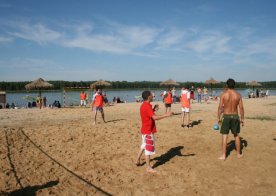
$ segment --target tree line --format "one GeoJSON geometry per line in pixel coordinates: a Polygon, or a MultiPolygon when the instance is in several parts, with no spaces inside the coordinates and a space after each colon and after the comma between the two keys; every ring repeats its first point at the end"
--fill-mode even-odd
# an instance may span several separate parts
{"type": "MultiPolygon", "coordinates": [[[[164,86],[160,86],[160,81],[136,81],[132,82],[124,81],[108,81],[113,85],[109,87],[103,87],[106,89],[161,89],[159,88],[165,89],[169,87],[164,86]]],[[[84,87],[89,88],[90,84],[96,81],[47,81],[52,84],[53,84],[53,90],[59,90],[68,87],[80,88],[81,87],[86,88],[84,87]]],[[[30,83],[30,81],[23,81],[21,82],[0,82],[0,91],[22,91],[26,90],[25,87],[26,84],[30,83]]],[[[203,83],[205,82],[177,82],[180,84],[178,87],[186,86],[189,87],[193,85],[195,88],[198,87],[210,87],[210,85],[206,84],[203,83]]],[[[257,88],[263,88],[267,89],[276,88],[276,81],[268,81],[266,82],[258,82],[263,85],[262,86],[257,88]]],[[[246,82],[237,82],[236,84],[236,88],[250,88],[250,87],[246,85],[246,82]]],[[[225,86],[225,82],[220,82],[220,83],[212,85],[212,88],[224,88],[225,86]]]]}

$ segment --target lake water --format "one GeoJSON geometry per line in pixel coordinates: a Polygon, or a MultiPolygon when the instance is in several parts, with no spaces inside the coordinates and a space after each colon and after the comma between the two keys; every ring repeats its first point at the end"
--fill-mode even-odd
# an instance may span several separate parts
{"type": "MultiPolygon", "coordinates": [[[[47,101],[47,105],[52,103],[56,100],[60,102],[63,106],[64,98],[65,97],[65,101],[67,106],[72,105],[79,105],[79,96],[81,91],[69,91],[65,93],[65,96],[63,91],[45,91],[43,92],[42,93],[42,97],[46,95],[47,101]]],[[[135,96],[137,96],[141,95],[144,90],[142,89],[140,90],[107,90],[105,91],[110,102],[112,101],[113,97],[120,97],[121,100],[128,102],[135,102],[135,96]]],[[[31,97],[35,97],[39,94],[36,92],[7,92],[6,97],[6,101],[10,104],[15,102],[16,106],[23,107],[27,106],[27,105],[29,101],[23,98],[27,96],[31,97]]],[[[160,95],[165,89],[157,89],[151,91],[156,95],[156,100],[161,102],[162,98],[160,96],[160,95]]],[[[246,98],[248,93],[248,89],[237,89],[238,92],[245,98],[246,98]]],[[[84,91],[88,94],[88,98],[91,102],[92,94],[93,92],[90,90],[86,90],[88,91],[84,91]]],[[[214,89],[214,94],[218,96],[219,96],[222,91],[222,89],[214,89]]],[[[272,95],[276,95],[276,90],[269,90],[269,94],[272,95]]],[[[176,89],[176,94],[180,95],[180,89],[176,89]]]]}

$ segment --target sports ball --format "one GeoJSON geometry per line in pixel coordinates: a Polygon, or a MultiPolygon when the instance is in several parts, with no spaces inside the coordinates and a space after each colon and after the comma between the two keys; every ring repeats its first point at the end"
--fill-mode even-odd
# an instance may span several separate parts
{"type": "Polygon", "coordinates": [[[213,127],[214,130],[219,130],[219,125],[217,124],[216,123],[213,127]]]}

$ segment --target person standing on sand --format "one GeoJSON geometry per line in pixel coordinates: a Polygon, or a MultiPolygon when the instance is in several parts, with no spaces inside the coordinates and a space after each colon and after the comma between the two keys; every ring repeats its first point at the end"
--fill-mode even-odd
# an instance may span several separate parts
{"type": "Polygon", "coordinates": [[[173,97],[171,91],[171,90],[170,88],[165,96],[164,103],[165,101],[165,113],[170,112],[171,112],[171,105],[173,102],[173,97]]]}
{"type": "Polygon", "coordinates": [[[203,90],[199,87],[197,88],[198,98],[198,103],[201,103],[202,91],[203,90]]]}
{"type": "Polygon", "coordinates": [[[220,132],[222,135],[222,155],[217,159],[224,160],[226,159],[226,153],[227,139],[229,131],[230,129],[235,138],[235,142],[237,154],[237,158],[241,158],[242,157],[240,144],[240,139],[239,135],[240,131],[240,124],[244,125],[244,109],[241,95],[234,89],[235,87],[235,82],[232,78],[228,79],[226,83],[227,87],[221,95],[219,104],[218,109],[217,118],[218,116],[218,123],[222,123],[220,132]],[[239,110],[240,116],[239,118],[238,110],[239,110]]]}
{"type": "Polygon", "coordinates": [[[140,163],[140,159],[144,151],[145,154],[146,166],[146,171],[150,173],[155,173],[156,171],[151,167],[150,162],[150,155],[154,155],[155,153],[155,141],[154,134],[155,134],[157,130],[156,129],[155,120],[160,120],[162,119],[173,115],[173,111],[160,116],[155,115],[155,110],[158,110],[159,105],[155,105],[153,109],[151,104],[149,103],[153,101],[153,96],[151,92],[149,91],[144,91],[142,94],[143,102],[140,107],[140,113],[142,124],[141,130],[142,138],[142,144],[140,148],[136,162],[137,167],[138,166],[142,165],[140,163]]]}
{"type": "Polygon", "coordinates": [[[183,129],[186,125],[187,126],[187,128],[193,127],[192,126],[192,124],[190,122],[190,108],[191,102],[190,104],[191,96],[190,91],[187,89],[189,88],[183,87],[181,91],[181,99],[180,97],[181,104],[182,118],[182,122],[181,127],[183,127],[183,129]],[[185,118],[186,120],[186,124],[185,123],[185,118]]]}
{"type": "Polygon", "coordinates": [[[203,95],[205,102],[206,104],[209,98],[208,94],[208,90],[204,85],[203,91],[203,95]]]}
{"type": "Polygon", "coordinates": [[[81,108],[82,106],[86,106],[86,103],[87,95],[83,90],[80,94],[80,104],[81,108]]]}
{"type": "Polygon", "coordinates": [[[100,111],[102,116],[103,121],[106,122],[104,116],[103,106],[104,102],[104,98],[100,89],[98,89],[98,91],[94,94],[92,103],[91,104],[92,108],[92,112],[96,112],[94,114],[94,121],[93,125],[95,125],[96,124],[97,112],[100,111]]]}

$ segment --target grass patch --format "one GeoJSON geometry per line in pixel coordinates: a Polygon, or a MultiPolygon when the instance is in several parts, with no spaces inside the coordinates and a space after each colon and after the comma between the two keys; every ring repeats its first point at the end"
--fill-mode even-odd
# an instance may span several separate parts
{"type": "Polygon", "coordinates": [[[263,122],[263,120],[274,121],[275,119],[269,116],[257,116],[253,117],[246,117],[246,119],[258,120],[262,120],[263,122]]]}

